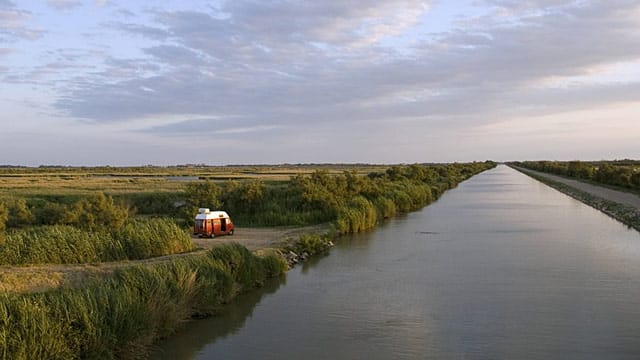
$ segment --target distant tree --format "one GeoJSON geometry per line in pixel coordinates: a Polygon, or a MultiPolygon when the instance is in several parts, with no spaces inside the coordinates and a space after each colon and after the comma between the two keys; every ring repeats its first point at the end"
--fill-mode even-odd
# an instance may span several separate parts
{"type": "Polygon", "coordinates": [[[249,213],[255,213],[263,199],[265,194],[265,186],[263,182],[259,180],[253,180],[242,185],[241,192],[241,199],[245,205],[249,213]]]}
{"type": "Polygon", "coordinates": [[[634,188],[640,190],[640,171],[636,171],[631,177],[631,181],[634,188]]]}
{"type": "Polygon", "coordinates": [[[220,200],[221,192],[221,188],[216,184],[208,180],[204,182],[194,182],[186,184],[186,200],[187,204],[184,208],[184,216],[188,223],[193,223],[195,215],[197,214],[198,208],[208,208],[215,209],[220,208],[222,204],[220,200]]]}
{"type": "Polygon", "coordinates": [[[578,161],[570,161],[568,164],[567,171],[567,175],[573,177],[578,177],[584,166],[582,162],[578,161]]]}

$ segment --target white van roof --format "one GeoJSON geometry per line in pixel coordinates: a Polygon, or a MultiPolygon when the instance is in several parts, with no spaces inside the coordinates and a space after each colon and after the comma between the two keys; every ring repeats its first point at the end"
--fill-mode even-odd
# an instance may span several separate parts
{"type": "Polygon", "coordinates": [[[209,211],[209,209],[205,209],[208,211],[204,212],[200,212],[196,215],[195,219],[197,220],[202,219],[202,220],[206,219],[223,218],[229,218],[229,215],[224,211],[209,211]]]}

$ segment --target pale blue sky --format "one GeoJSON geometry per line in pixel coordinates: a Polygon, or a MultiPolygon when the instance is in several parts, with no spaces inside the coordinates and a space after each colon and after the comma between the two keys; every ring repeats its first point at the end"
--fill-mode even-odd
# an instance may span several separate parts
{"type": "Polygon", "coordinates": [[[0,0],[0,164],[120,165],[205,163],[209,164],[341,162],[395,163],[536,159],[587,160],[640,157],[640,4],[634,0],[593,1],[523,0],[419,1],[410,0],[360,1],[87,1],[65,0],[34,1],[0,0]]]}

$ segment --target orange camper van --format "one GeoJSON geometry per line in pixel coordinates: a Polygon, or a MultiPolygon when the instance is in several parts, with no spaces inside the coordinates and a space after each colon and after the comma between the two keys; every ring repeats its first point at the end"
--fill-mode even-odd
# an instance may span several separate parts
{"type": "Polygon", "coordinates": [[[222,235],[234,235],[234,225],[228,214],[224,211],[211,211],[207,208],[200,208],[195,218],[194,231],[194,235],[198,235],[200,237],[212,237],[222,235]]]}

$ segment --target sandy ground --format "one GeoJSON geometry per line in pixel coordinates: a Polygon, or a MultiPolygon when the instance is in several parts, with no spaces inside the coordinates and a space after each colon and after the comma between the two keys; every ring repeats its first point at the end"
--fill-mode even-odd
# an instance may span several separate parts
{"type": "Polygon", "coordinates": [[[219,244],[227,242],[235,242],[244,246],[253,251],[262,249],[279,247],[281,244],[289,239],[294,239],[305,233],[316,233],[325,231],[328,225],[315,225],[317,226],[297,227],[252,228],[236,228],[234,235],[219,236],[214,238],[200,238],[191,236],[196,246],[207,249],[219,244]]]}
{"type": "MultiPolygon", "coordinates": [[[[521,169],[525,172],[530,172],[536,175],[547,178],[554,181],[559,182],[590,194],[591,195],[615,202],[626,205],[628,205],[640,210],[640,196],[628,192],[613,190],[608,188],[581,182],[577,180],[569,179],[559,176],[527,169],[521,169]]],[[[518,170],[520,168],[513,167],[518,170]]]]}
{"type": "Polygon", "coordinates": [[[101,278],[108,275],[118,268],[142,264],[156,263],[170,260],[177,257],[188,256],[204,252],[217,245],[234,242],[238,243],[253,251],[259,252],[261,250],[278,247],[288,240],[297,238],[303,233],[316,233],[325,232],[328,228],[327,224],[303,227],[246,228],[239,227],[235,229],[235,234],[231,236],[221,236],[210,239],[191,236],[198,249],[194,252],[164,256],[155,258],[133,261],[124,261],[104,263],[69,265],[2,266],[0,266],[0,291],[13,292],[42,292],[64,286],[77,287],[91,279],[101,278]]]}

